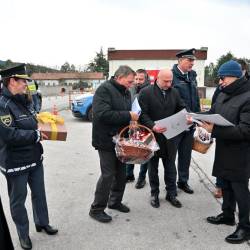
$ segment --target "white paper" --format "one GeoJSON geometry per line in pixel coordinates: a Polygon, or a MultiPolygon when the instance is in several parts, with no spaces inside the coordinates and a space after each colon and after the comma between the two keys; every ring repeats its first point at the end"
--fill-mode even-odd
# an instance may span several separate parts
{"type": "Polygon", "coordinates": [[[137,99],[136,97],[132,105],[132,110],[130,111],[137,113],[139,116],[141,112],[141,108],[138,101],[138,97],[137,99]]]}
{"type": "Polygon", "coordinates": [[[189,125],[187,123],[186,115],[188,115],[188,113],[185,108],[179,112],[169,117],[156,121],[155,120],[155,124],[161,127],[167,128],[167,131],[163,133],[166,138],[169,139],[170,139],[176,136],[189,128],[189,127],[193,124],[189,125]]]}
{"type": "Polygon", "coordinates": [[[206,122],[215,124],[221,126],[236,126],[230,122],[220,115],[218,114],[198,114],[190,113],[189,115],[193,118],[197,120],[204,121],[206,122]]]}

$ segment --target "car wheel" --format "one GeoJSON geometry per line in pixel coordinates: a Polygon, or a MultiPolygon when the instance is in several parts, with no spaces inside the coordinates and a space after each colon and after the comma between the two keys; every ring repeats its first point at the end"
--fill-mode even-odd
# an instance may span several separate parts
{"type": "Polygon", "coordinates": [[[91,106],[88,111],[87,116],[88,120],[92,122],[93,118],[93,111],[91,106]]]}

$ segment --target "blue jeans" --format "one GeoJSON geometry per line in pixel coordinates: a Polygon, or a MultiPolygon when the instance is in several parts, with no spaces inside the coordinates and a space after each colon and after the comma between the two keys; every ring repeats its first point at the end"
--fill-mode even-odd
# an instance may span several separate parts
{"type": "MultiPolygon", "coordinates": [[[[148,163],[144,163],[146,164],[141,164],[140,168],[139,177],[140,180],[144,180],[146,177],[146,175],[148,167],[148,163]]],[[[134,164],[127,164],[126,167],[126,176],[134,176],[134,164]]]]}

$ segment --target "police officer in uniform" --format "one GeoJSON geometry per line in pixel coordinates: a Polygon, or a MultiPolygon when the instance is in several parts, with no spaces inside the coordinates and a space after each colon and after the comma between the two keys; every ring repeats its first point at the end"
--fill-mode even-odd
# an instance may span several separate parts
{"type": "MultiPolygon", "coordinates": [[[[176,54],[179,63],[174,65],[172,70],[173,74],[173,86],[178,90],[181,97],[185,103],[187,111],[192,112],[200,112],[200,102],[197,89],[196,72],[192,70],[194,64],[194,60],[196,59],[195,55],[196,49],[190,49],[182,51],[176,54]]],[[[187,193],[192,194],[193,192],[192,188],[188,185],[189,175],[189,168],[191,160],[192,146],[194,129],[192,126],[189,131],[185,131],[176,137],[176,144],[178,148],[178,187],[187,193]]]]}
{"type": "Polygon", "coordinates": [[[48,234],[52,235],[58,233],[57,229],[52,228],[49,224],[48,212],[45,192],[43,167],[42,160],[43,149],[40,142],[44,135],[38,129],[37,121],[35,115],[35,111],[30,109],[30,103],[26,97],[27,83],[30,79],[26,74],[25,64],[21,64],[17,66],[0,72],[3,82],[3,86],[0,98],[0,170],[6,177],[10,202],[11,215],[16,226],[22,249],[32,249],[32,243],[29,236],[29,223],[25,204],[27,193],[27,184],[29,184],[32,199],[33,215],[37,233],[43,230],[48,234]]]}

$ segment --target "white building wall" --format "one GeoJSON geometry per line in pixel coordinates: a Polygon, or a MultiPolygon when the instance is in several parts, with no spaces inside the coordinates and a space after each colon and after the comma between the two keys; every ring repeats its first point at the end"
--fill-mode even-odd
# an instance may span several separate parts
{"type": "MultiPolygon", "coordinates": [[[[117,70],[120,65],[126,65],[130,66],[133,70],[136,70],[140,68],[148,70],[159,70],[165,68],[172,68],[175,63],[176,65],[177,61],[178,60],[110,60],[109,63],[109,76],[113,76],[115,71],[117,70]]],[[[197,73],[197,78],[198,86],[200,87],[204,87],[204,78],[205,60],[196,60],[193,68],[197,73]]]]}

